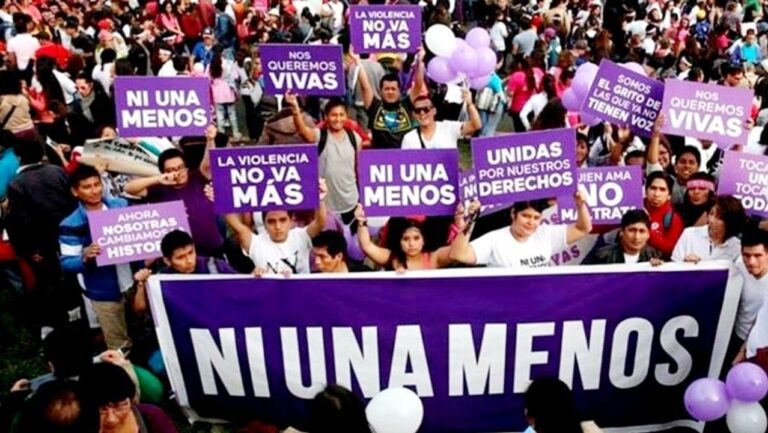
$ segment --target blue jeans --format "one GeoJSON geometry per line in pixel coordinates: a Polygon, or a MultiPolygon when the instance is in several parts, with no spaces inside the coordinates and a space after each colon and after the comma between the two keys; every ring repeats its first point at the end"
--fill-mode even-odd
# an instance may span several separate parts
{"type": "Polygon", "coordinates": [[[483,126],[479,135],[481,137],[486,137],[494,135],[502,118],[504,113],[505,103],[501,100],[497,105],[496,110],[492,112],[486,111],[480,111],[480,115],[483,126]]]}

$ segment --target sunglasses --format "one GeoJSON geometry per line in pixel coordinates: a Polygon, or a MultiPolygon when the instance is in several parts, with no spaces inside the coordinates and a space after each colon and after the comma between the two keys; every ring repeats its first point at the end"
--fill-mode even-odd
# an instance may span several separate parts
{"type": "Polygon", "coordinates": [[[414,113],[418,114],[422,114],[430,112],[434,107],[428,106],[430,107],[418,107],[413,109],[414,113]]]}

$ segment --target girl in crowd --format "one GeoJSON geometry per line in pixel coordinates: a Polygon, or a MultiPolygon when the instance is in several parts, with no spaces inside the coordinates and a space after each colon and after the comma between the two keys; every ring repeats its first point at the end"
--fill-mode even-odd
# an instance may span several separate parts
{"type": "Polygon", "coordinates": [[[706,225],[709,212],[715,203],[716,196],[715,192],[716,184],[714,177],[707,173],[699,172],[692,174],[686,184],[686,190],[684,200],[682,204],[676,207],[677,210],[683,220],[685,227],[700,226],[706,225]]]}
{"type": "Polygon", "coordinates": [[[677,243],[672,254],[672,261],[697,263],[703,260],[717,260],[721,259],[735,261],[741,256],[741,242],[738,236],[747,219],[745,211],[740,201],[732,196],[721,196],[716,199],[715,204],[709,211],[706,225],[686,228],[677,243]]]}
{"type": "MultiPolygon", "coordinates": [[[[367,220],[362,205],[358,205],[355,211],[355,217],[358,223],[358,229],[357,234],[361,248],[365,253],[376,265],[401,272],[408,270],[419,270],[445,268],[451,264],[449,257],[450,246],[445,246],[433,251],[424,251],[428,241],[424,235],[424,227],[415,221],[404,218],[393,218],[389,220],[388,225],[387,247],[380,247],[373,243],[367,224],[367,220]]],[[[459,206],[454,217],[454,224],[451,229],[453,234],[462,232],[465,228],[464,211],[463,206],[459,206]]],[[[479,210],[479,204],[470,208],[479,210]]]]}
{"type": "Polygon", "coordinates": [[[595,423],[590,421],[582,422],[578,412],[573,394],[565,383],[556,378],[539,378],[532,381],[528,388],[524,397],[525,409],[525,416],[531,427],[535,429],[535,433],[597,433],[602,432],[595,423]]]}
{"type": "Polygon", "coordinates": [[[507,87],[507,91],[510,102],[509,111],[512,117],[515,132],[525,132],[525,127],[521,119],[521,112],[524,106],[535,93],[539,92],[544,75],[540,63],[531,58],[524,58],[520,57],[516,59],[515,71],[510,77],[507,87]]]}
{"type": "Polygon", "coordinates": [[[537,119],[549,101],[558,96],[555,84],[556,78],[552,75],[548,74],[544,76],[542,83],[542,90],[527,101],[520,112],[520,119],[526,130],[531,130],[531,118],[537,119]]]}

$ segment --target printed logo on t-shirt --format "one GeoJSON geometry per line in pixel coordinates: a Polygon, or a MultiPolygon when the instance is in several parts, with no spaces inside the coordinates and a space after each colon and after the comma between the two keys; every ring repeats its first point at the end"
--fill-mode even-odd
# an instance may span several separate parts
{"type": "Polygon", "coordinates": [[[293,274],[297,274],[298,258],[299,252],[298,250],[293,253],[293,259],[287,258],[281,258],[276,262],[267,262],[267,271],[276,274],[281,273],[280,269],[281,265],[287,266],[293,274]]]}
{"type": "Polygon", "coordinates": [[[373,129],[378,130],[385,130],[395,134],[409,131],[411,128],[411,123],[408,113],[402,105],[395,111],[391,111],[385,110],[382,106],[377,112],[373,124],[373,129]]]}
{"type": "Polygon", "coordinates": [[[539,256],[528,257],[520,259],[520,265],[524,267],[531,268],[545,267],[549,265],[547,258],[541,255],[537,255],[539,256]]]}

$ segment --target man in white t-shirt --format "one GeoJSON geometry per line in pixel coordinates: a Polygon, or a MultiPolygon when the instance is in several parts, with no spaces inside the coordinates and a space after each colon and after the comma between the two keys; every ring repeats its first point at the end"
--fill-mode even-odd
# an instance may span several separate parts
{"type": "Polygon", "coordinates": [[[31,60],[35,59],[35,52],[41,47],[38,39],[31,35],[28,30],[32,18],[27,18],[23,20],[19,20],[14,24],[16,32],[16,36],[12,37],[7,44],[7,51],[10,56],[10,64],[15,64],[18,70],[23,71],[27,69],[31,60]]]}
{"type": "Polygon", "coordinates": [[[575,200],[578,211],[577,223],[569,225],[541,225],[542,213],[549,205],[547,200],[526,201],[515,203],[512,210],[512,222],[510,226],[490,232],[470,243],[467,230],[459,233],[451,245],[450,258],[455,261],[470,265],[486,265],[490,267],[504,267],[516,269],[545,267],[550,265],[550,259],[554,253],[562,250],[587,235],[592,230],[591,217],[583,194],[579,191],[575,195],[575,200]]]}
{"type": "Polygon", "coordinates": [[[325,224],[326,208],[324,201],[328,190],[322,178],[319,183],[320,197],[320,205],[316,211],[314,220],[304,228],[295,228],[291,212],[280,210],[266,211],[263,215],[265,229],[266,233],[256,234],[234,214],[227,215],[226,220],[236,234],[241,246],[255,264],[254,274],[258,276],[266,273],[273,274],[310,274],[310,253],[312,249],[312,239],[322,231],[325,224]]]}
{"type": "Polygon", "coordinates": [[[730,359],[734,359],[734,364],[755,356],[758,350],[768,347],[768,303],[764,301],[768,293],[768,232],[758,230],[751,233],[745,233],[742,239],[742,258],[737,263],[737,268],[741,271],[743,278],[743,287],[733,335],[726,356],[730,359]],[[734,351],[740,347],[739,352],[734,356],[734,351]]]}
{"type": "Polygon", "coordinates": [[[435,121],[436,109],[428,96],[419,96],[414,100],[413,105],[414,118],[419,122],[420,127],[405,134],[401,144],[401,149],[456,149],[459,138],[471,135],[482,127],[480,115],[472,100],[471,92],[465,89],[463,95],[469,116],[468,120],[464,122],[452,121],[435,121]]]}

